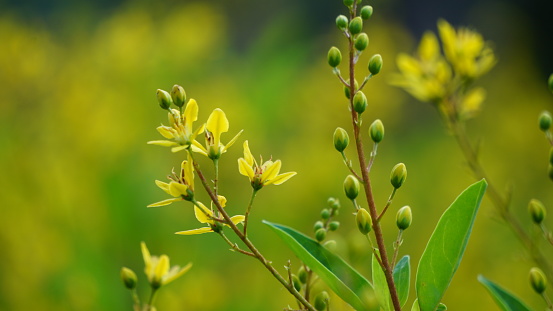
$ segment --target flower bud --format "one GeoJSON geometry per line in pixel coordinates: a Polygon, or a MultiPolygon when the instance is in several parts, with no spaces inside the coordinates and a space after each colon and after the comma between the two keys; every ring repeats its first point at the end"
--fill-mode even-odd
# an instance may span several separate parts
{"type": "Polygon", "coordinates": [[[404,230],[408,228],[410,225],[412,221],[412,212],[410,207],[408,206],[403,206],[398,212],[396,216],[396,222],[397,226],[400,230],[404,230]]]}
{"type": "MultiPolygon", "coordinates": [[[[344,85],[344,90],[346,98],[350,99],[350,88],[345,86],[344,85]]],[[[359,88],[358,83],[355,79],[354,85],[354,89],[357,90],[359,88]]],[[[348,85],[350,83],[348,79],[347,81],[348,85]]]]}
{"type": "Polygon", "coordinates": [[[330,197],[327,202],[328,206],[335,210],[340,208],[340,203],[338,199],[331,197],[330,197]]]}
{"type": "Polygon", "coordinates": [[[539,126],[541,130],[545,132],[546,131],[550,129],[552,122],[552,118],[551,114],[547,111],[544,111],[540,114],[539,119],[539,126]]]}
{"type": "Polygon", "coordinates": [[[383,62],[382,58],[380,54],[374,54],[369,61],[369,65],[368,66],[369,72],[373,75],[377,75],[381,70],[383,63],[383,62]]]}
{"type": "Polygon", "coordinates": [[[340,223],[337,221],[333,221],[329,223],[329,230],[332,231],[336,231],[339,227],[340,223]]]}
{"type": "Polygon", "coordinates": [[[184,90],[181,86],[177,85],[174,85],[171,91],[171,97],[172,99],[174,104],[179,107],[183,107],[186,101],[186,94],[184,90]]]}
{"type": "Polygon", "coordinates": [[[384,126],[381,120],[377,119],[372,123],[370,127],[369,132],[371,138],[375,143],[379,143],[383,140],[385,131],[384,130],[384,126]]]}
{"type": "Polygon", "coordinates": [[[354,2],[354,0],[343,0],[343,4],[348,7],[352,6],[354,2]]]}
{"type": "Polygon", "coordinates": [[[345,180],[344,183],[344,190],[346,195],[350,200],[354,200],[358,195],[360,186],[358,179],[354,176],[352,175],[348,175],[345,180]]]}
{"type": "Polygon", "coordinates": [[[326,230],[323,228],[321,228],[317,230],[315,234],[316,240],[319,242],[323,241],[326,237],[326,230]]]}
{"type": "Polygon", "coordinates": [[[365,5],[367,6],[362,7],[360,13],[360,17],[361,15],[362,19],[367,20],[372,16],[373,12],[373,7],[369,5],[365,5]]]}
{"type": "Polygon", "coordinates": [[[529,274],[530,282],[530,283],[532,287],[538,294],[542,294],[545,291],[547,283],[547,280],[544,274],[539,268],[535,267],[532,267],[529,274]]]}
{"type": "Polygon", "coordinates": [[[553,92],[553,75],[552,73],[549,77],[548,82],[548,86],[550,91],[553,92]]]}
{"type": "Polygon", "coordinates": [[[295,290],[299,292],[300,290],[301,292],[302,284],[300,280],[297,275],[292,275],[292,282],[295,290]]]}
{"type": "Polygon", "coordinates": [[[330,217],[330,211],[327,209],[323,209],[321,212],[321,218],[326,220],[327,219],[331,218],[330,217]]]}
{"type": "Polygon", "coordinates": [[[357,211],[356,218],[356,223],[359,230],[363,235],[367,235],[372,229],[372,218],[367,210],[363,208],[361,208],[357,211]]]}
{"type": "Polygon", "coordinates": [[[135,273],[131,269],[124,267],[121,270],[121,278],[124,284],[127,289],[132,290],[137,287],[136,286],[137,282],[137,277],[135,273]]]}
{"type": "Polygon", "coordinates": [[[363,22],[361,18],[359,16],[352,19],[349,24],[349,30],[352,35],[354,35],[359,34],[362,30],[363,26],[363,22]]]}
{"type": "Polygon", "coordinates": [[[335,68],[336,67],[341,63],[342,57],[340,50],[336,47],[331,47],[328,53],[328,63],[331,67],[335,68]]]}
{"type": "Polygon", "coordinates": [[[314,225],[314,230],[315,232],[324,227],[324,225],[322,221],[317,221],[314,225]]]}
{"type": "Polygon", "coordinates": [[[399,163],[394,166],[391,173],[390,180],[391,183],[394,188],[397,189],[401,187],[405,180],[407,175],[406,167],[404,163],[399,163]]]}
{"type": "Polygon", "coordinates": [[[300,282],[304,284],[307,283],[308,274],[304,267],[305,266],[301,266],[298,270],[298,278],[300,282]]]}
{"type": "Polygon", "coordinates": [[[336,19],[336,25],[340,30],[345,31],[348,26],[348,19],[347,17],[343,15],[339,15],[336,19]]]}
{"type": "Polygon", "coordinates": [[[528,209],[534,223],[539,225],[542,222],[546,216],[546,211],[545,207],[542,202],[536,199],[533,199],[529,202],[528,209]]]}
{"type": "Polygon", "coordinates": [[[369,43],[369,38],[367,34],[365,33],[360,33],[355,40],[354,43],[355,48],[359,51],[362,51],[366,49],[369,43]]]}
{"type": "Polygon", "coordinates": [[[367,106],[367,99],[365,95],[362,91],[358,91],[354,96],[353,103],[353,107],[356,112],[360,114],[364,112],[366,110],[367,106]]]}
{"type": "Polygon", "coordinates": [[[327,292],[326,291],[322,291],[316,296],[314,302],[314,306],[317,311],[322,311],[326,310],[328,302],[330,298],[327,292]]]}
{"type": "Polygon", "coordinates": [[[328,240],[323,243],[323,247],[332,252],[336,252],[337,248],[337,244],[335,240],[328,240]]]}
{"type": "Polygon", "coordinates": [[[171,97],[169,93],[163,90],[159,89],[158,89],[156,93],[158,102],[161,108],[167,110],[168,110],[171,105],[173,102],[171,97]]]}
{"type": "Polygon", "coordinates": [[[342,128],[339,127],[335,130],[333,138],[335,149],[339,152],[343,152],[347,147],[349,143],[349,137],[346,131],[342,128]]]}

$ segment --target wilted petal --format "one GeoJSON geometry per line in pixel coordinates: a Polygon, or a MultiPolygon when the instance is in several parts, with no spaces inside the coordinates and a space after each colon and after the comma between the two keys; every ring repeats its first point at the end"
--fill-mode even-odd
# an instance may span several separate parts
{"type": "Polygon", "coordinates": [[[210,227],[204,227],[202,228],[195,229],[184,231],[180,231],[175,233],[175,234],[186,235],[193,235],[206,233],[210,232],[214,232],[213,231],[210,227]]]}

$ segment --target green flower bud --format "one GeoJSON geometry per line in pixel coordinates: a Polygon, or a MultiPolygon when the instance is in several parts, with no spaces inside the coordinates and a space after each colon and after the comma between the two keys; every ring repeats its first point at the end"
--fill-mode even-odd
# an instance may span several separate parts
{"type": "Polygon", "coordinates": [[[307,282],[308,274],[304,267],[305,266],[301,266],[298,271],[298,277],[300,282],[304,284],[308,283],[307,282]]]}
{"type": "Polygon", "coordinates": [[[362,19],[367,20],[372,16],[373,12],[373,7],[369,5],[362,7],[360,13],[360,17],[361,15],[362,19]]]}
{"type": "Polygon", "coordinates": [[[340,223],[337,221],[333,221],[329,223],[329,230],[332,231],[336,231],[339,227],[340,223]]]}
{"type": "Polygon", "coordinates": [[[367,210],[363,208],[361,208],[357,211],[356,218],[356,223],[359,230],[363,235],[367,235],[372,229],[372,218],[367,210]]]}
{"type": "Polygon", "coordinates": [[[326,310],[328,302],[330,298],[327,292],[326,291],[322,291],[316,296],[314,302],[314,306],[317,311],[322,311],[326,310]]]}
{"type": "Polygon", "coordinates": [[[404,230],[408,228],[411,224],[412,220],[412,212],[410,207],[408,206],[403,206],[398,212],[396,216],[396,222],[397,226],[400,230],[404,230]]]}
{"type": "Polygon", "coordinates": [[[323,241],[326,237],[326,230],[323,228],[321,228],[317,230],[315,234],[316,240],[319,242],[323,241]]]}
{"type": "Polygon", "coordinates": [[[339,15],[336,19],[336,25],[340,30],[345,31],[348,26],[348,19],[347,17],[343,15],[339,15]]]}
{"type": "Polygon", "coordinates": [[[339,127],[335,130],[333,138],[335,149],[339,152],[343,152],[347,147],[349,143],[349,135],[348,137],[347,131],[340,127],[339,127]]]}
{"type": "Polygon", "coordinates": [[[381,120],[377,119],[372,123],[370,127],[369,132],[371,138],[375,143],[379,143],[383,140],[385,131],[384,130],[384,126],[381,120]]]}
{"type": "Polygon", "coordinates": [[[137,282],[137,277],[135,273],[131,269],[124,267],[121,270],[121,278],[124,284],[127,289],[132,290],[137,287],[136,286],[137,282]]]}
{"type": "Polygon", "coordinates": [[[542,202],[536,199],[532,199],[529,203],[528,208],[528,210],[534,223],[539,225],[544,219],[546,216],[546,211],[545,207],[542,202]]]}
{"type": "Polygon", "coordinates": [[[369,43],[369,38],[367,34],[366,33],[362,33],[358,35],[354,42],[354,44],[355,48],[359,51],[362,51],[366,49],[369,43]]]}
{"type": "Polygon", "coordinates": [[[538,294],[542,294],[545,291],[547,283],[547,280],[544,274],[539,268],[535,267],[532,267],[529,274],[530,282],[530,283],[532,287],[538,294]]]}
{"type": "Polygon", "coordinates": [[[338,199],[331,197],[330,197],[327,202],[329,207],[335,210],[340,208],[340,203],[338,199]]]}
{"type": "Polygon", "coordinates": [[[355,176],[351,175],[348,175],[345,180],[344,183],[344,190],[346,195],[350,200],[354,200],[358,195],[360,186],[360,184],[358,180],[355,176]]]}
{"type": "Polygon", "coordinates": [[[550,91],[553,92],[553,75],[552,73],[549,77],[548,82],[548,86],[550,91]]]}
{"type": "Polygon", "coordinates": [[[292,275],[292,282],[295,290],[299,292],[300,290],[301,292],[302,284],[300,280],[297,275],[292,275]]]}
{"type": "Polygon", "coordinates": [[[366,110],[367,106],[367,99],[365,95],[362,91],[358,91],[354,96],[353,103],[353,107],[356,112],[360,114],[364,112],[366,110]]]}
{"type": "MultiPolygon", "coordinates": [[[[350,88],[345,86],[344,85],[344,90],[346,98],[350,99],[350,88]]],[[[359,88],[358,83],[355,79],[354,86],[355,90],[357,90],[359,88]]],[[[348,85],[349,83],[349,78],[347,81],[348,85]]]]}
{"type": "Polygon", "coordinates": [[[551,114],[547,111],[544,111],[540,114],[539,119],[539,126],[541,130],[545,132],[546,131],[550,129],[552,122],[552,118],[551,114]]]}
{"type": "Polygon", "coordinates": [[[394,166],[391,173],[390,179],[392,186],[396,189],[400,188],[404,182],[406,178],[407,174],[407,172],[405,164],[401,163],[399,163],[394,166]]]}
{"type": "Polygon", "coordinates": [[[324,225],[322,221],[317,221],[314,226],[314,230],[315,232],[324,227],[324,225]]]}
{"type": "Polygon", "coordinates": [[[174,85],[171,91],[171,97],[172,99],[174,104],[179,107],[183,107],[186,101],[186,94],[184,90],[181,86],[177,85],[174,85]]]}
{"type": "Polygon", "coordinates": [[[163,90],[159,89],[158,89],[156,93],[158,102],[161,108],[166,110],[170,109],[169,108],[173,103],[172,99],[169,93],[163,90]]]}
{"type": "Polygon", "coordinates": [[[328,63],[331,67],[335,68],[336,67],[341,63],[342,57],[341,53],[339,49],[335,47],[331,47],[328,53],[328,63]]]}
{"type": "Polygon", "coordinates": [[[329,240],[323,243],[323,247],[324,247],[328,250],[332,252],[336,252],[337,246],[337,244],[335,240],[329,240]]]}
{"type": "Polygon", "coordinates": [[[382,58],[380,54],[374,54],[369,61],[369,65],[368,66],[369,72],[373,75],[377,75],[381,70],[383,63],[383,62],[382,58]]]}
{"type": "Polygon", "coordinates": [[[361,33],[363,26],[363,22],[361,18],[359,16],[352,19],[349,24],[349,30],[352,35],[355,35],[361,33]]]}
{"type": "Polygon", "coordinates": [[[343,0],[343,4],[348,7],[351,7],[353,5],[354,1],[355,0],[343,0]]]}
{"type": "Polygon", "coordinates": [[[325,220],[329,218],[330,218],[330,214],[331,214],[329,210],[328,209],[324,209],[321,211],[321,215],[322,219],[326,219],[325,220]]]}

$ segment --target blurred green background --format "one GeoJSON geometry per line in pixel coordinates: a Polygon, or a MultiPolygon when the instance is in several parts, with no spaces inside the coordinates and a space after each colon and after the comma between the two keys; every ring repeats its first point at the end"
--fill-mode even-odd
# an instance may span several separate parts
{"type": "MultiPolygon", "coordinates": [[[[290,257],[297,268],[295,256],[259,221],[264,219],[287,224],[309,233],[329,195],[342,199],[341,229],[329,237],[338,240],[339,251],[368,276],[368,247],[355,231],[351,208],[341,191],[343,178],[349,173],[331,144],[335,127],[351,128],[341,88],[325,61],[329,46],[345,47],[345,40],[334,27],[334,17],[345,12],[340,1],[124,1],[73,2],[63,1],[0,2],[0,206],[1,210],[0,245],[2,252],[0,310],[131,310],[131,298],[119,279],[120,267],[127,266],[138,272],[140,293],[147,293],[139,244],[144,240],[153,254],[168,254],[173,264],[195,263],[190,273],[160,291],[157,310],[280,310],[295,303],[263,267],[252,259],[228,251],[227,245],[216,235],[176,236],[173,232],[200,227],[186,203],[148,210],[145,205],[167,198],[154,184],[154,179],[162,179],[181,161],[184,153],[172,154],[165,148],[146,145],[146,141],[160,138],[154,128],[167,119],[155,100],[156,88],[168,89],[180,83],[199,104],[201,121],[216,107],[224,108],[232,127],[225,141],[244,128],[240,141],[222,158],[221,191],[228,197],[231,214],[242,214],[251,190],[246,178],[238,174],[236,159],[242,155],[241,141],[248,138],[253,153],[283,160],[283,171],[298,171],[298,175],[281,186],[266,187],[257,198],[250,230],[252,238],[280,270],[290,257]]],[[[390,216],[382,221],[389,246],[395,237],[394,211],[409,203],[415,217],[400,253],[410,254],[415,265],[441,213],[473,180],[452,138],[447,134],[433,108],[415,101],[401,90],[388,86],[398,52],[413,52],[424,28],[435,29],[435,21],[442,16],[457,25],[472,25],[494,44],[500,63],[479,83],[489,91],[482,115],[469,123],[471,136],[481,143],[481,158],[499,189],[513,187],[513,210],[530,229],[525,205],[533,197],[553,206],[552,184],[546,177],[548,146],[537,126],[537,116],[543,109],[553,110],[553,97],[544,82],[553,70],[551,58],[551,23],[542,22],[552,3],[544,1],[530,11],[524,3],[499,1],[422,3],[374,1],[375,13],[367,29],[371,42],[359,65],[362,71],[371,54],[380,53],[384,59],[384,70],[366,88],[370,104],[364,120],[367,126],[378,117],[386,125],[386,137],[371,173],[378,204],[383,205],[391,190],[388,181],[390,169],[398,162],[405,162],[410,175],[396,198],[390,216]]],[[[463,261],[444,300],[451,310],[497,310],[476,277],[480,273],[506,286],[538,310],[545,307],[526,283],[530,263],[513,235],[493,217],[492,206],[485,199],[463,261]]],[[[334,310],[348,310],[338,304],[334,310]]]]}

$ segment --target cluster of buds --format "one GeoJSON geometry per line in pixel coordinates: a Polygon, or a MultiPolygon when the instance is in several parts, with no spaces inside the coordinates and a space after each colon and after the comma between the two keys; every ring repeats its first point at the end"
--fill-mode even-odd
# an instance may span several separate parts
{"type": "MultiPolygon", "coordinates": [[[[333,219],[339,214],[339,210],[341,206],[339,200],[332,197],[327,200],[327,207],[322,209],[320,215],[321,219],[315,222],[314,227],[315,237],[318,242],[323,242],[325,239],[328,231],[336,231],[340,225],[339,221],[333,219]]],[[[325,246],[330,246],[336,242],[332,240],[328,240],[330,241],[325,242],[325,246]]]]}
{"type": "MultiPolygon", "coordinates": [[[[543,111],[540,115],[538,121],[539,126],[540,130],[544,132],[546,137],[549,141],[552,146],[550,150],[549,156],[548,171],[548,175],[551,180],[553,180],[553,133],[551,129],[552,127],[553,119],[549,111],[543,111]]],[[[553,73],[550,77],[549,82],[550,86],[553,79],[553,73]]]]}

